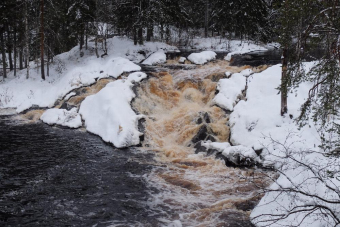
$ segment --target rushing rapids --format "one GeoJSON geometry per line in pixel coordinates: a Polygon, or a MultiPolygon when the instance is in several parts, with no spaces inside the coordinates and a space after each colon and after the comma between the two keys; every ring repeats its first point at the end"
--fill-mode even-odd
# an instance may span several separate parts
{"type": "MultiPolygon", "coordinates": [[[[229,137],[228,114],[212,102],[216,92],[217,81],[225,76],[224,71],[238,72],[248,67],[229,67],[223,60],[199,67],[195,69],[155,73],[137,89],[137,97],[132,104],[136,111],[145,115],[145,132],[142,149],[156,152],[156,160],[160,163],[159,167],[154,169],[146,178],[149,183],[159,189],[161,193],[153,195],[149,202],[151,208],[164,210],[167,217],[163,222],[175,224],[186,226],[252,226],[249,220],[249,213],[260,198],[261,188],[267,186],[268,182],[267,173],[250,169],[243,169],[227,167],[223,160],[217,159],[212,155],[201,153],[195,154],[195,146],[202,140],[208,140],[220,142],[228,142],[229,137]]],[[[254,71],[260,71],[266,67],[254,68],[254,71]]]]}
{"type": "MultiPolygon", "coordinates": [[[[126,163],[134,160],[137,170],[141,164],[148,170],[133,171],[112,161],[114,169],[123,168],[115,173],[120,177],[120,172],[124,172],[124,176],[131,180],[131,185],[143,184],[142,191],[132,200],[144,208],[142,212],[135,211],[133,206],[126,207],[133,193],[127,192],[121,203],[116,204],[117,199],[112,192],[121,189],[112,179],[100,183],[109,185],[101,193],[113,201],[104,210],[123,210],[115,215],[105,215],[94,209],[98,221],[84,215],[80,204],[75,216],[64,218],[66,222],[79,223],[81,218],[87,224],[98,224],[106,226],[236,226],[244,227],[252,226],[249,217],[250,212],[262,196],[262,189],[270,183],[269,177],[274,175],[270,172],[254,168],[235,168],[226,166],[225,161],[216,157],[210,153],[197,153],[200,141],[209,140],[219,142],[228,142],[230,137],[229,118],[229,113],[214,104],[213,99],[217,92],[216,88],[219,80],[226,77],[225,72],[237,73],[250,66],[237,67],[231,66],[225,61],[217,61],[196,67],[192,65],[185,67],[176,64],[176,59],[163,66],[169,69],[150,73],[148,79],[141,82],[135,89],[137,96],[132,103],[133,108],[137,113],[145,115],[144,122],[140,122],[140,129],[145,133],[141,146],[137,151],[143,158],[128,157],[126,163]],[[134,220],[130,217],[138,213],[134,220]]],[[[92,85],[74,90],[72,96],[65,96],[63,100],[57,100],[55,108],[78,108],[83,100],[88,96],[98,92],[114,79],[101,79],[92,85]]],[[[35,109],[14,117],[28,123],[36,123],[45,110],[41,109],[35,109]]],[[[266,66],[251,68],[255,72],[265,70],[266,66]]],[[[13,223],[20,223],[19,219],[12,217],[8,219],[13,223]]],[[[113,153],[127,152],[126,150],[112,149],[113,153]]],[[[46,190],[46,198],[53,198],[50,193],[46,190]]],[[[79,128],[79,132],[83,134],[84,128],[79,128]]],[[[65,186],[65,191],[73,191],[65,186]]],[[[31,216],[39,222],[39,217],[31,216]]],[[[97,152],[95,147],[90,153],[97,152]]],[[[56,144],[51,147],[60,145],[55,139],[56,144]]],[[[45,206],[39,203],[35,207],[45,206]]],[[[97,171],[105,171],[98,167],[97,171]]],[[[87,180],[80,177],[79,181],[87,180]]],[[[88,199],[92,201],[91,194],[88,199]]]]}

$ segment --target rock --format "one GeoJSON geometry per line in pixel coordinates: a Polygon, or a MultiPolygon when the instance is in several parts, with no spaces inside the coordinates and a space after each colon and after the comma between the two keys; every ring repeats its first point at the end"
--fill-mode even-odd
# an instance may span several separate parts
{"type": "Polygon", "coordinates": [[[200,141],[206,141],[204,140],[208,137],[208,133],[207,126],[205,125],[203,125],[199,130],[197,134],[193,137],[192,142],[193,143],[195,144],[196,143],[200,141]]]}
{"type": "Polygon", "coordinates": [[[61,105],[60,109],[65,109],[69,111],[74,108],[76,108],[76,106],[68,104],[69,103],[65,102],[61,105]]]}
{"type": "Polygon", "coordinates": [[[211,123],[210,117],[208,113],[206,111],[203,117],[204,121],[208,124],[211,123]]]}
{"type": "Polygon", "coordinates": [[[145,126],[146,120],[143,118],[142,118],[138,120],[138,131],[144,133],[145,131],[145,126]]]}
{"type": "Polygon", "coordinates": [[[235,207],[239,210],[245,211],[249,211],[253,210],[258,203],[261,197],[254,197],[248,200],[238,202],[234,203],[235,207]]]}
{"type": "Polygon", "coordinates": [[[200,117],[196,120],[196,124],[202,124],[203,123],[203,119],[200,117]]]}
{"type": "Polygon", "coordinates": [[[255,149],[253,148],[256,154],[259,156],[262,154],[263,150],[263,148],[257,149],[255,149]]]}
{"type": "Polygon", "coordinates": [[[195,152],[196,154],[202,152],[207,152],[207,148],[201,145],[201,142],[197,142],[194,147],[196,149],[195,152]]]}
{"type": "Polygon", "coordinates": [[[226,78],[226,75],[223,73],[214,73],[206,77],[205,78],[205,79],[209,79],[214,82],[217,82],[221,79],[226,78]]]}
{"type": "Polygon", "coordinates": [[[144,50],[141,50],[136,53],[143,55],[145,58],[146,54],[144,50]]]}
{"type": "Polygon", "coordinates": [[[208,124],[212,122],[211,121],[209,114],[206,112],[203,114],[202,112],[198,113],[200,114],[200,117],[196,120],[196,124],[200,124],[204,123],[208,124]]]}

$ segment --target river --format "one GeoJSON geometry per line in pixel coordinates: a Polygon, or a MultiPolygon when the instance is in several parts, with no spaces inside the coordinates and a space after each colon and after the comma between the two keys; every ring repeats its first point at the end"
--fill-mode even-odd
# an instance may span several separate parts
{"type": "MultiPolygon", "coordinates": [[[[242,227],[253,226],[249,219],[249,214],[262,196],[262,188],[270,185],[267,176],[272,173],[257,167],[250,168],[227,166],[222,157],[215,154],[195,153],[195,147],[200,140],[211,140],[219,142],[228,142],[230,135],[228,122],[230,114],[212,103],[218,80],[225,77],[224,71],[238,72],[251,66],[238,67],[228,64],[224,61],[218,60],[203,66],[165,65],[148,72],[149,79],[142,82],[140,86],[135,88],[137,95],[132,104],[135,111],[144,114],[146,118],[143,126],[145,135],[141,147],[118,149],[102,141],[100,137],[87,133],[84,128],[75,130],[45,125],[38,120],[44,110],[32,111],[22,115],[31,121],[22,121],[16,116],[0,116],[0,225],[9,226],[217,226],[242,227]]],[[[97,92],[112,80],[103,79],[88,89],[84,88],[68,101],[58,105],[59,107],[78,106],[86,96],[97,92]]],[[[264,70],[267,66],[251,68],[255,71],[264,70]]]]}

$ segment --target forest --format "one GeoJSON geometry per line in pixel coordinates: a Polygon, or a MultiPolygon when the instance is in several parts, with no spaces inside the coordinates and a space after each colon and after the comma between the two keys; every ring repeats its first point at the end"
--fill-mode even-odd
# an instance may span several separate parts
{"type": "Polygon", "coordinates": [[[340,0],[1,0],[0,8],[0,225],[9,226],[31,225],[38,226],[192,226],[271,227],[290,226],[313,227],[340,226],[340,0]]]}

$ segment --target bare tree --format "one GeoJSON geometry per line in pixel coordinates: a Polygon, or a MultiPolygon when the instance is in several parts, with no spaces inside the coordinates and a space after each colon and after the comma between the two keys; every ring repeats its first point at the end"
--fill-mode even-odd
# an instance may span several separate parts
{"type": "Polygon", "coordinates": [[[294,133],[289,133],[286,138],[285,141],[281,142],[270,137],[271,144],[266,147],[275,147],[275,153],[270,153],[271,156],[275,158],[276,162],[277,170],[280,175],[280,179],[272,178],[273,184],[270,188],[264,189],[265,196],[257,209],[252,217],[252,222],[258,226],[297,226],[316,221],[322,223],[323,226],[336,226],[340,225],[340,219],[339,215],[340,207],[340,160],[335,157],[327,157],[325,153],[311,150],[297,150],[295,144],[300,141],[290,140],[294,133]]]}

